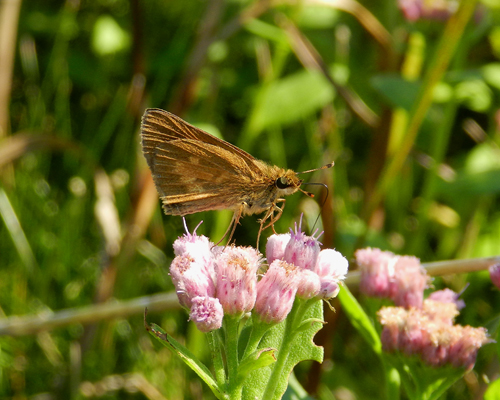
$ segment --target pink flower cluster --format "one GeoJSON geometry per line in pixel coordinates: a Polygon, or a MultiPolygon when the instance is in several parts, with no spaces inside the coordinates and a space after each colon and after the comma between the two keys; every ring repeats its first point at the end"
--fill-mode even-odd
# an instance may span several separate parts
{"type": "Polygon", "coordinates": [[[340,289],[339,284],[344,279],[348,269],[348,262],[342,254],[332,249],[320,250],[320,243],[316,237],[307,235],[295,224],[295,233],[291,228],[289,234],[272,235],[268,240],[266,247],[266,254],[269,267],[267,272],[257,285],[257,301],[255,309],[265,323],[276,323],[282,321],[291,310],[295,296],[304,299],[322,299],[327,300],[337,296],[340,289]]]}
{"type": "Polygon", "coordinates": [[[292,307],[296,296],[303,299],[330,299],[338,294],[340,282],[344,279],[348,268],[348,261],[338,252],[331,249],[321,250],[317,238],[305,235],[297,226],[290,234],[272,235],[268,240],[266,251],[269,268],[259,282],[257,273],[264,260],[258,251],[250,247],[216,246],[204,236],[199,236],[195,233],[183,235],[174,242],[174,252],[176,256],[170,266],[170,273],[181,305],[190,310],[190,320],[194,321],[201,331],[208,332],[220,328],[224,314],[240,317],[249,312],[254,311],[264,323],[278,323],[285,319],[292,307]]]}
{"type": "Polygon", "coordinates": [[[458,1],[452,0],[398,0],[399,6],[407,20],[416,21],[420,19],[435,20],[445,21],[458,9],[458,1]]]}
{"type": "Polygon", "coordinates": [[[368,248],[355,251],[355,257],[361,273],[360,291],[366,295],[374,297],[388,298],[394,301],[397,306],[407,307],[415,307],[419,308],[422,306],[424,289],[428,287],[430,279],[425,270],[421,266],[418,258],[410,256],[397,256],[390,252],[377,249],[368,248]]]}
{"type": "Polygon", "coordinates": [[[434,300],[426,299],[421,309],[415,308],[406,309],[401,307],[383,307],[378,312],[378,318],[383,327],[381,338],[384,350],[388,352],[400,352],[408,356],[417,355],[428,365],[435,367],[449,365],[459,368],[471,369],[474,365],[478,349],[483,345],[490,342],[485,328],[474,328],[469,326],[453,325],[454,318],[459,313],[455,302],[442,302],[434,300]]]}

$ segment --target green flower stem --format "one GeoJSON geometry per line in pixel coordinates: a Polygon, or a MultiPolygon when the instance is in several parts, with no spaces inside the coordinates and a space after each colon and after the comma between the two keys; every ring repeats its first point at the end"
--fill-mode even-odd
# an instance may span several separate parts
{"type": "Polygon", "coordinates": [[[272,325],[267,324],[260,321],[258,316],[254,312],[253,317],[253,324],[251,332],[242,359],[244,359],[256,351],[261,340],[265,333],[272,325]]]}
{"type": "Polygon", "coordinates": [[[239,363],[238,356],[238,348],[239,326],[240,318],[229,316],[224,316],[225,334],[226,359],[228,372],[228,392],[230,400],[237,400],[241,399],[242,390],[242,386],[240,382],[238,382],[238,367],[239,363]]]}
{"type": "Polygon", "coordinates": [[[226,383],[226,378],[223,360],[222,357],[222,350],[220,344],[219,336],[219,331],[212,331],[207,333],[207,338],[211,354],[215,375],[216,381],[220,387],[224,387],[226,383]]]}
{"type": "Polygon", "coordinates": [[[275,364],[265,391],[262,397],[264,399],[273,399],[279,380],[283,373],[284,368],[286,364],[291,347],[305,314],[311,305],[319,300],[315,299],[307,301],[300,300],[296,300],[292,309],[286,320],[286,325],[282,343],[277,355],[277,360],[275,364]]]}

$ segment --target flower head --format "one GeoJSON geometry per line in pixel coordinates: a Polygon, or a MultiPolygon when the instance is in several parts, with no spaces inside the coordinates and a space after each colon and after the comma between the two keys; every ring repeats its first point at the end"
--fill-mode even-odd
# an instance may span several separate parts
{"type": "Polygon", "coordinates": [[[312,271],[308,270],[299,270],[298,283],[297,297],[304,299],[309,299],[317,296],[321,292],[322,284],[320,278],[317,274],[312,271]]]}
{"type": "MultiPolygon", "coordinates": [[[[424,363],[431,366],[438,366],[451,365],[458,368],[471,369],[474,365],[478,349],[483,345],[490,342],[485,329],[450,324],[446,319],[436,318],[436,315],[428,313],[429,304],[422,309],[414,308],[407,309],[400,307],[382,307],[378,313],[379,320],[383,327],[381,338],[384,351],[391,352],[398,351],[408,356],[415,355],[421,358],[424,363]]],[[[447,304],[454,306],[452,302],[447,304]]],[[[433,304],[437,302],[430,300],[433,304]]]]}
{"type": "Polygon", "coordinates": [[[465,302],[459,298],[460,294],[453,291],[451,289],[445,288],[445,289],[433,292],[429,295],[428,299],[433,300],[440,303],[453,303],[456,307],[458,311],[465,307],[465,302]]]}
{"type": "Polygon", "coordinates": [[[340,281],[344,279],[348,268],[348,262],[342,254],[332,249],[320,249],[321,244],[315,235],[307,236],[301,229],[301,222],[299,225],[295,224],[295,231],[290,230],[290,234],[282,235],[272,235],[268,240],[266,247],[266,255],[269,263],[273,263],[276,260],[282,260],[299,268],[301,272],[299,279],[301,282],[297,293],[298,297],[306,299],[316,297],[320,299],[330,299],[338,295],[340,281]],[[303,272],[309,271],[313,274],[303,272]]]}
{"type": "Polygon", "coordinates": [[[221,328],[223,317],[223,309],[218,299],[216,298],[204,296],[197,296],[192,299],[192,302],[189,319],[194,322],[200,331],[204,332],[208,332],[221,328]]]}
{"type": "Polygon", "coordinates": [[[180,304],[187,308],[191,307],[192,298],[199,296],[208,296],[213,297],[215,293],[215,286],[211,276],[208,273],[204,260],[199,261],[188,255],[178,255],[172,262],[170,268],[170,274],[172,278],[180,304]]]}
{"type": "Polygon", "coordinates": [[[300,268],[312,270],[316,263],[317,258],[320,252],[320,243],[314,235],[308,236],[303,232],[301,230],[301,222],[297,228],[297,224],[295,222],[295,232],[290,228],[290,239],[285,248],[283,258],[287,263],[292,264],[300,268]]]}
{"type": "Polygon", "coordinates": [[[205,271],[212,279],[215,283],[215,274],[213,262],[214,258],[212,250],[214,245],[206,236],[202,235],[201,236],[196,234],[197,229],[201,223],[195,228],[192,235],[188,230],[184,219],[184,221],[186,232],[184,235],[175,240],[173,244],[174,252],[175,256],[188,256],[200,263],[200,264],[205,271]]]}
{"type": "Polygon", "coordinates": [[[232,247],[226,247],[220,252],[215,261],[215,265],[217,273],[217,283],[216,288],[217,296],[221,303],[225,313],[232,315],[242,315],[252,310],[256,299],[257,271],[261,263],[262,257],[258,251],[250,247],[232,247]]]}
{"type": "Polygon", "coordinates": [[[355,256],[361,272],[360,290],[365,294],[369,296],[389,298],[394,301],[397,306],[422,308],[423,298],[423,291],[428,286],[430,279],[425,270],[422,268],[418,259],[411,256],[397,256],[390,252],[377,249],[366,248],[356,251],[355,256]]]}
{"type": "Polygon", "coordinates": [[[291,238],[291,234],[273,234],[268,238],[266,246],[266,255],[267,261],[270,265],[275,259],[283,259],[285,253],[285,249],[287,245],[291,238]]]}
{"type": "Polygon", "coordinates": [[[320,290],[320,298],[327,300],[336,297],[340,289],[339,283],[344,280],[348,270],[348,260],[339,252],[332,249],[324,249],[319,253],[314,270],[320,278],[321,287],[320,290]]]}
{"type": "Polygon", "coordinates": [[[262,321],[269,324],[275,324],[284,320],[292,308],[299,281],[299,269],[294,265],[281,260],[276,260],[271,263],[268,270],[262,279],[257,283],[257,297],[254,310],[259,316],[262,321]]]}
{"type": "Polygon", "coordinates": [[[395,274],[394,267],[397,260],[393,253],[383,251],[379,249],[366,248],[357,250],[355,254],[356,261],[360,269],[361,274],[360,287],[361,292],[368,296],[377,297],[392,297],[392,291],[391,282],[395,274]]]}

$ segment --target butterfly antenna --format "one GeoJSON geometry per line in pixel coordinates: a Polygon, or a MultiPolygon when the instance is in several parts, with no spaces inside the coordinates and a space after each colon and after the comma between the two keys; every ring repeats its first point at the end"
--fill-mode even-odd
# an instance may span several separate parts
{"type": "Polygon", "coordinates": [[[332,163],[327,164],[322,167],[305,171],[295,173],[297,174],[301,174],[313,172],[320,170],[322,170],[330,168],[334,166],[334,161],[330,162],[332,163]]]}
{"type": "MultiPolygon", "coordinates": [[[[302,183],[302,185],[310,185],[323,186],[326,190],[326,196],[325,196],[321,205],[320,209],[324,209],[323,208],[329,196],[329,189],[327,185],[323,183],[313,182],[304,182],[306,183],[302,183]]],[[[321,211],[317,217],[311,229],[311,231],[313,231],[321,215],[321,211]]],[[[308,192],[303,191],[303,192],[311,197],[314,197],[314,195],[308,192]]],[[[319,169],[326,169],[326,165],[325,167],[319,169]]]]}

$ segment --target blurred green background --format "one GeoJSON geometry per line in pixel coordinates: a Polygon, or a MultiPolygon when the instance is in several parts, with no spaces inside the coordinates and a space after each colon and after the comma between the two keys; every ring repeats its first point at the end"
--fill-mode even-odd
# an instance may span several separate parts
{"type": "MultiPolygon", "coordinates": [[[[306,181],[327,183],[329,192],[315,185],[303,187],[317,195],[313,200],[299,193],[290,197],[275,230],[285,232],[304,213],[304,225],[310,230],[318,214],[323,244],[351,257],[357,247],[374,246],[431,261],[500,255],[500,6],[497,1],[427,2],[407,0],[405,9],[394,0],[377,2],[342,0],[207,0],[161,1],[157,0],[33,1],[0,1],[0,338],[0,398],[31,399],[212,399],[208,390],[171,352],[154,344],[144,329],[142,313],[150,295],[173,291],[167,268],[173,256],[171,244],[183,231],[181,218],[164,216],[140,149],[139,128],[141,115],[146,107],[161,107],[271,163],[299,171],[319,167],[335,159],[334,168],[307,175],[306,181]],[[100,315],[98,304],[117,305],[117,309],[100,315]],[[459,3],[459,12],[449,16],[459,3]]],[[[325,312],[328,323],[316,338],[326,348],[324,364],[302,363],[296,371],[301,384],[318,399],[381,399],[381,367],[336,304],[337,312],[325,312]]],[[[463,296],[467,304],[458,322],[493,329],[500,301],[485,272],[444,276],[433,281],[436,288],[447,286],[459,292],[470,282],[463,296]]],[[[149,317],[208,362],[205,340],[168,296],[152,307],[149,317]]],[[[498,377],[498,360],[492,346],[480,352],[477,367],[447,393],[449,399],[480,399],[488,381],[498,377]]],[[[219,241],[232,217],[229,212],[207,212],[186,217],[191,230],[203,219],[199,232],[219,241]]],[[[257,216],[244,217],[235,234],[236,244],[254,245],[258,229],[257,216]]]]}

